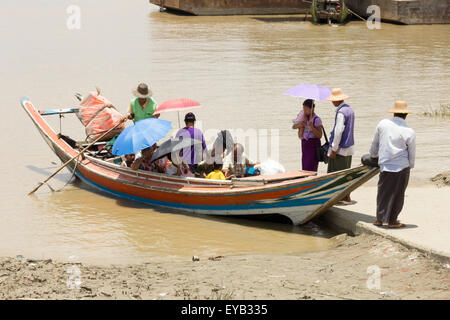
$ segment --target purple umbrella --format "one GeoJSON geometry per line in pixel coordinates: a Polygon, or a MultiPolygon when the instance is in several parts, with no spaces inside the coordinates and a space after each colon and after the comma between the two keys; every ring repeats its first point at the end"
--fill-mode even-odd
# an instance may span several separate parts
{"type": "Polygon", "coordinates": [[[289,96],[299,97],[307,99],[311,99],[321,101],[326,101],[326,98],[330,97],[331,93],[331,89],[322,86],[307,84],[300,84],[284,92],[285,95],[291,95],[289,96]]]}

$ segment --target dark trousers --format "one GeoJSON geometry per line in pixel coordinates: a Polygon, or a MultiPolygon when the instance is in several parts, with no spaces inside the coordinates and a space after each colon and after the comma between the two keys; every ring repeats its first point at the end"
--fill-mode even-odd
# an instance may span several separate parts
{"type": "Polygon", "coordinates": [[[348,169],[351,167],[352,160],[352,156],[345,156],[339,155],[337,154],[335,159],[333,159],[329,158],[328,163],[327,173],[335,172],[338,171],[348,169]]]}
{"type": "Polygon", "coordinates": [[[405,192],[409,181],[410,171],[409,167],[397,172],[389,172],[385,171],[380,173],[378,185],[377,204],[377,221],[392,223],[396,222],[399,215],[403,207],[405,192]]]}

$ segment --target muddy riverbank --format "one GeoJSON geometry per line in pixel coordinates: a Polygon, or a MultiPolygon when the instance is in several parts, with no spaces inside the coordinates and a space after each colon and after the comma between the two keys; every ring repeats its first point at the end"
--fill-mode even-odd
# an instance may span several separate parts
{"type": "MultiPolygon", "coordinates": [[[[75,91],[85,94],[98,86],[120,112],[125,113],[133,96],[131,91],[141,82],[149,83],[158,104],[170,99],[189,98],[200,102],[204,108],[196,110],[197,126],[210,136],[204,136],[210,146],[217,135],[216,130],[241,130],[258,136],[257,147],[251,148],[248,140],[245,144],[246,154],[257,162],[269,157],[279,161],[289,171],[301,168],[301,145],[291,121],[299,111],[302,101],[282,93],[299,83],[312,83],[330,87],[341,87],[350,97],[349,102],[356,112],[355,133],[356,141],[352,167],[359,165],[361,156],[367,153],[378,121],[391,116],[386,112],[396,99],[405,99],[415,114],[408,117],[408,124],[417,132],[417,154],[416,167],[411,174],[410,186],[421,186],[450,165],[450,138],[447,118],[422,116],[420,112],[448,103],[450,54],[450,25],[404,26],[384,24],[380,30],[369,30],[363,21],[351,21],[344,27],[315,26],[310,23],[293,19],[265,19],[249,16],[207,17],[179,16],[162,13],[146,1],[85,1],[79,4],[81,15],[81,29],[67,29],[69,1],[49,1],[6,2],[0,13],[0,29],[16,31],[2,33],[5,45],[0,62],[3,76],[0,80],[4,93],[0,106],[8,116],[2,127],[5,132],[1,147],[14,155],[14,164],[5,156],[0,170],[3,201],[0,216],[0,256],[22,255],[33,258],[61,260],[74,255],[86,264],[136,264],[169,256],[189,258],[193,255],[285,254],[301,247],[308,251],[326,248],[328,233],[320,228],[294,228],[250,221],[232,222],[227,218],[203,218],[177,214],[96,193],[84,183],[69,184],[62,192],[53,193],[45,186],[32,197],[26,197],[27,193],[60,166],[58,159],[48,147],[20,106],[20,99],[26,96],[41,110],[57,107],[76,107],[75,91]],[[103,44],[102,50],[88,50],[97,46],[103,44]]],[[[85,131],[78,119],[68,114],[62,121],[62,133],[80,141],[85,138],[85,131]]],[[[330,103],[317,102],[316,110],[328,134],[333,127],[334,109],[330,103]]],[[[53,189],[60,190],[71,177],[71,172],[64,170],[49,182],[53,189]]],[[[167,113],[161,118],[170,121],[177,130],[178,114],[167,113]]],[[[50,116],[45,119],[55,128],[59,130],[59,118],[50,116]]],[[[326,173],[326,166],[321,163],[318,173],[326,173]]],[[[373,179],[366,184],[375,186],[377,179],[373,179]]]]}
{"type": "Polygon", "coordinates": [[[99,266],[76,263],[61,263],[48,260],[28,260],[24,257],[0,259],[0,299],[449,299],[449,268],[441,263],[434,261],[425,255],[374,235],[363,235],[356,237],[334,237],[334,248],[318,252],[284,255],[242,255],[207,257],[200,256],[198,261],[187,261],[139,264],[118,266],[99,266]]]}

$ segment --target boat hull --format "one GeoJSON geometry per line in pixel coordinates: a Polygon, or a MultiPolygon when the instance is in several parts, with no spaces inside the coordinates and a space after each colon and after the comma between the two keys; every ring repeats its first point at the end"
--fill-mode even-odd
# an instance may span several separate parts
{"type": "Polygon", "coordinates": [[[378,7],[381,21],[405,24],[409,25],[416,24],[450,24],[450,0],[346,0],[348,7],[362,17],[368,18],[375,13],[374,9],[378,7]]]}
{"type": "Polygon", "coordinates": [[[214,1],[208,0],[150,0],[149,3],[172,10],[180,11],[196,15],[262,15],[285,14],[294,14],[307,13],[309,9],[309,4],[300,0],[287,0],[283,1],[275,0],[250,0],[246,1],[236,0],[218,0],[214,1]]]}
{"type": "MultiPolygon", "coordinates": [[[[94,158],[88,155],[84,155],[71,163],[68,169],[73,172],[83,181],[99,190],[122,198],[145,203],[157,207],[169,208],[197,214],[220,215],[246,215],[281,214],[291,219],[294,224],[303,224],[320,215],[350,192],[378,173],[377,169],[363,166],[325,175],[315,176],[299,173],[293,174],[293,179],[268,183],[262,179],[259,183],[245,178],[238,182],[230,181],[218,181],[196,178],[186,178],[142,171],[136,171],[94,158]]],[[[64,162],[78,154],[77,150],[70,147],[64,140],[60,139],[54,131],[42,117],[29,100],[23,99],[22,104],[46,142],[59,158],[64,162]]]]}

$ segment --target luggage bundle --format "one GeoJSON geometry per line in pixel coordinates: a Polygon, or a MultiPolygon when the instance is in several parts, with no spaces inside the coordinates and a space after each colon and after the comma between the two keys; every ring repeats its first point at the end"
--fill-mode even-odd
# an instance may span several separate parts
{"type": "MultiPolygon", "coordinates": [[[[77,114],[80,120],[85,127],[87,137],[86,139],[88,142],[93,141],[101,135],[118,124],[123,116],[120,112],[119,113],[110,101],[109,101],[98,92],[91,92],[81,101],[78,114],[77,114]]],[[[118,134],[125,128],[125,124],[123,123],[100,140],[104,141],[108,141],[118,134]]]]}

